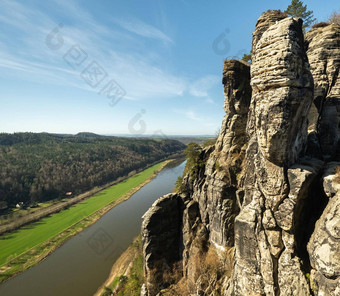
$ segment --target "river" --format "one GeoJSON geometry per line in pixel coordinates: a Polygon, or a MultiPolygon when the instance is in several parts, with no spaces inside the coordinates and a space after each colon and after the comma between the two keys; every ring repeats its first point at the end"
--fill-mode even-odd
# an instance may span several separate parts
{"type": "Polygon", "coordinates": [[[169,164],[149,183],[142,188],[129,199],[112,209],[94,224],[69,240],[40,263],[15,277],[0,285],[0,295],[7,296],[92,296],[109,276],[112,265],[138,235],[140,231],[142,216],[157,198],[171,192],[178,177],[183,173],[185,162],[177,161],[169,164]]]}

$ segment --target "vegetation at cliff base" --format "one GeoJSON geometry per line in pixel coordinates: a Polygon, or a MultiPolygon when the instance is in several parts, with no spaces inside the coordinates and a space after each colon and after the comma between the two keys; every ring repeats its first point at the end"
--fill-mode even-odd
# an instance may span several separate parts
{"type": "Polygon", "coordinates": [[[142,253],[133,261],[132,268],[128,276],[121,276],[120,279],[120,286],[121,284],[120,291],[115,295],[120,296],[128,295],[131,296],[139,296],[141,291],[141,287],[144,281],[143,270],[143,257],[142,253]]]}
{"type": "Polygon", "coordinates": [[[94,188],[108,183],[135,170],[143,169],[148,165],[166,158],[175,153],[182,152],[186,146],[175,140],[162,140],[110,137],[96,135],[89,133],[81,133],[75,136],[67,135],[59,135],[40,133],[18,133],[14,134],[0,134],[0,213],[18,204],[29,205],[65,197],[66,193],[72,193],[73,196],[94,188]]]}
{"type": "Polygon", "coordinates": [[[313,11],[307,9],[307,5],[303,5],[303,2],[299,0],[292,0],[291,4],[289,5],[285,11],[285,12],[288,16],[301,18],[303,21],[303,28],[304,30],[314,24],[316,20],[313,15],[313,11]]]}
{"type": "Polygon", "coordinates": [[[130,251],[136,253],[132,261],[132,265],[130,269],[126,270],[124,275],[117,276],[110,285],[104,288],[104,292],[101,293],[101,296],[108,296],[112,295],[119,296],[123,296],[127,295],[132,296],[140,296],[141,291],[141,287],[144,282],[144,266],[143,261],[142,240],[140,235],[131,245],[126,252],[130,251]]]}

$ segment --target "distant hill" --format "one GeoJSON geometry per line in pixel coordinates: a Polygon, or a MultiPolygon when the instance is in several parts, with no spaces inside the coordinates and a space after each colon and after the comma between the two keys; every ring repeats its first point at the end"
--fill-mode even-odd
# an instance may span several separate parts
{"type": "Polygon", "coordinates": [[[209,141],[213,141],[216,140],[216,137],[212,136],[177,136],[179,137],[174,137],[171,139],[177,140],[186,145],[193,142],[198,144],[202,146],[203,145],[209,141]]]}
{"type": "Polygon", "coordinates": [[[81,132],[77,134],[76,133],[75,137],[86,138],[93,138],[104,137],[102,136],[94,133],[88,132],[81,132]]]}

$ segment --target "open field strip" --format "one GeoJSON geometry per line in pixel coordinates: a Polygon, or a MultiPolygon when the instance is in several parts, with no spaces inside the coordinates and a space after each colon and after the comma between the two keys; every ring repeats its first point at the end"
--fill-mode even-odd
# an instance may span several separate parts
{"type": "Polygon", "coordinates": [[[44,258],[63,243],[69,238],[95,222],[108,211],[121,202],[127,199],[147,183],[151,181],[164,166],[172,160],[168,160],[155,165],[127,179],[96,194],[92,197],[58,213],[23,227],[16,231],[4,235],[0,237],[0,282],[36,264],[44,258]]]}

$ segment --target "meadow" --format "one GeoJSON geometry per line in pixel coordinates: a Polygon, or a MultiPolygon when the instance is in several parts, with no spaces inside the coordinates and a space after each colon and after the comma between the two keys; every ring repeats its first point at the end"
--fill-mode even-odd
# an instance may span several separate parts
{"type": "Polygon", "coordinates": [[[77,224],[99,210],[123,198],[127,197],[131,191],[136,191],[136,189],[150,179],[158,171],[163,167],[167,161],[155,165],[117,184],[112,186],[77,204],[65,210],[23,227],[18,230],[1,236],[0,239],[0,266],[12,261],[17,257],[30,250],[35,248],[77,224]]]}

